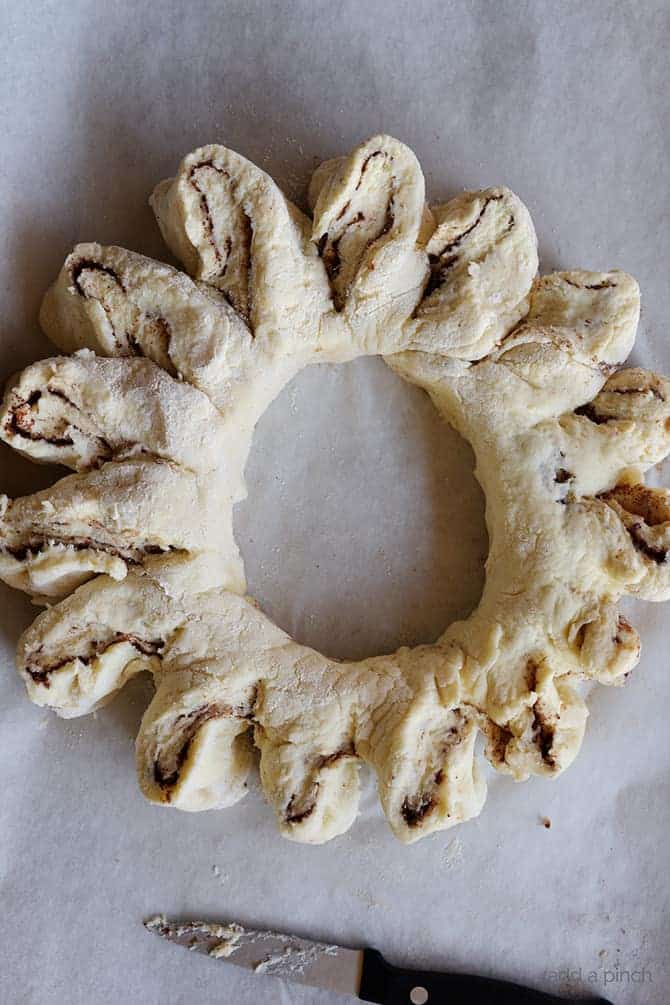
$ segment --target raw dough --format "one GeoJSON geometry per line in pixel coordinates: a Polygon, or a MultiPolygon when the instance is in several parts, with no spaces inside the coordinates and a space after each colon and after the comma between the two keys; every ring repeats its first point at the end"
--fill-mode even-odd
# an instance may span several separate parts
{"type": "Polygon", "coordinates": [[[84,715],[110,699],[133,674],[149,668],[157,689],[136,741],[139,782],[150,800],[189,811],[228,806],[244,794],[253,741],[260,751],[261,781],[285,836],[320,843],[348,829],[357,812],[359,760],[377,771],[381,803],[396,836],[407,842],[477,815],[486,791],[475,757],[475,739],[481,730],[491,764],[519,779],[562,772],[579,750],[587,713],[574,683],[582,678],[620,684],[639,657],[639,638],[615,606],[624,593],[657,600],[670,596],[670,496],[644,485],[641,475],[670,451],[670,383],[637,368],[618,370],[633,345],[639,312],[639,287],[624,272],[563,272],[537,279],[536,239],[528,210],[504,187],[466,194],[430,211],[425,205],[422,171],[409,148],[380,135],[317,170],[310,188],[313,221],[293,207],[263,171],[223,146],[207,146],[185,157],[175,178],[159,184],[151,201],[166,241],[191,276],[120,248],[78,245],[43,301],[43,329],[66,355],[32,365],[10,384],[0,417],[1,438],[36,461],[65,463],[76,471],[50,489],[0,506],[0,577],[39,600],[65,598],[40,614],[18,643],[18,666],[32,700],[65,716],[84,715]],[[427,390],[441,414],[472,443],[486,499],[490,550],[482,602],[467,621],[451,625],[436,643],[354,663],[338,663],[290,640],[245,594],[244,570],[232,533],[232,507],[245,494],[243,471],[255,424],[271,400],[301,368],[313,362],[346,360],[379,352],[398,373],[427,390]]]}

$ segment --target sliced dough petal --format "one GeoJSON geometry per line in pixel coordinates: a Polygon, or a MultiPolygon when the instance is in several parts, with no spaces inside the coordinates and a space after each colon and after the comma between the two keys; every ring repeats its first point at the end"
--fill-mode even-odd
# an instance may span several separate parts
{"type": "Polygon", "coordinates": [[[190,667],[181,671],[172,666],[168,657],[160,674],[158,689],[143,718],[136,744],[138,777],[145,796],[152,801],[191,811],[222,808],[237,802],[246,792],[246,777],[251,764],[251,746],[246,735],[251,726],[252,709],[243,695],[232,695],[233,687],[226,687],[226,682],[209,673],[190,667]]]}
{"type": "Polygon", "coordinates": [[[220,465],[225,433],[222,417],[204,394],[188,384],[177,381],[148,359],[102,358],[87,350],[73,357],[59,357],[38,362],[24,370],[7,389],[0,413],[0,438],[19,452],[37,461],[63,464],[79,471],[97,467],[107,461],[147,455],[174,462],[186,468],[203,473],[213,472],[220,465]]]}
{"type": "MultiPolygon", "coordinates": [[[[424,205],[424,179],[416,157],[408,147],[387,135],[378,135],[361,144],[347,157],[331,163],[317,178],[311,194],[315,200],[312,236],[329,277],[335,309],[346,323],[356,348],[353,354],[391,352],[403,348],[400,326],[415,306],[428,273],[427,253],[418,244],[424,205]]],[[[335,324],[332,335],[344,338],[335,324]]]]}
{"type": "Polygon", "coordinates": [[[40,314],[40,322],[47,335],[60,349],[69,352],[86,347],[103,356],[145,356],[174,375],[179,375],[207,393],[221,411],[230,406],[231,390],[248,371],[252,341],[250,332],[221,295],[212,288],[197,284],[172,267],[121,248],[89,244],[76,245],[66,260],[58,278],[45,297],[40,314]]]}
{"type": "Polygon", "coordinates": [[[579,478],[573,479],[572,490],[580,495],[596,495],[613,488],[624,479],[630,470],[645,471],[662,460],[670,451],[670,381],[653,373],[637,368],[617,370],[606,382],[593,400],[562,416],[559,421],[563,442],[562,447],[565,458],[565,471],[579,472],[579,478]]]}
{"type": "Polygon", "coordinates": [[[158,184],[150,201],[167,244],[191,275],[220,289],[257,338],[278,339],[298,345],[302,342],[317,343],[322,315],[330,309],[326,275],[309,238],[309,221],[287,200],[271,178],[244,157],[220,145],[210,145],[194,151],[183,160],[175,177],[158,184]]]}
{"type": "Polygon", "coordinates": [[[33,702],[52,708],[65,717],[84,715],[108,701],[131,676],[143,669],[155,668],[169,635],[181,622],[184,616],[152,579],[132,569],[121,583],[102,575],[82,586],[64,600],[41,613],[22,635],[17,648],[17,666],[33,702]]]}
{"type": "Polygon", "coordinates": [[[507,188],[499,187],[476,192],[467,192],[448,203],[433,209],[436,227],[426,246],[430,265],[430,275],[419,302],[403,328],[409,348],[472,360],[481,358],[491,351],[527,313],[529,293],[538,268],[537,242],[530,214],[519,198],[507,188]]]}
{"type": "MultiPolygon", "coordinates": [[[[106,464],[96,471],[66,476],[49,489],[11,501],[5,498],[0,518],[0,577],[11,586],[22,589],[40,599],[62,597],[94,574],[105,573],[115,579],[125,578],[128,568],[142,563],[147,556],[174,551],[193,552],[216,549],[218,541],[208,539],[206,522],[194,519],[194,514],[214,504],[214,500],[203,499],[195,476],[170,464],[139,460],[106,464]]],[[[216,527],[215,520],[209,520],[209,527],[216,527]]]]}

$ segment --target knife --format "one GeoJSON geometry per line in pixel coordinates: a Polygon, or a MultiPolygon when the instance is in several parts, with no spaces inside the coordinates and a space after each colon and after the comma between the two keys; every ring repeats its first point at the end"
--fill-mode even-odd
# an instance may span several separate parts
{"type": "MultiPolygon", "coordinates": [[[[158,914],[144,922],[147,930],[177,944],[215,959],[224,959],[260,974],[276,976],[291,982],[330,990],[382,1005],[516,1005],[549,1005],[575,1000],[559,997],[500,980],[460,974],[410,970],[392,966],[375,950],[369,948],[356,950],[305,939],[292,935],[246,928],[235,922],[174,921],[158,914]]],[[[603,998],[580,999],[602,1005],[612,1005],[603,998]]]]}

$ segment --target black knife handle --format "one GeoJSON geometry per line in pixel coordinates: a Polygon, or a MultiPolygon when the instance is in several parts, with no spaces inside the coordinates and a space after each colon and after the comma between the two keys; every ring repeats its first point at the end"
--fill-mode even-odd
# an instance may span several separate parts
{"type": "MultiPolygon", "coordinates": [[[[408,970],[392,966],[374,949],[365,949],[359,995],[360,999],[380,1005],[424,1005],[554,1005],[572,1000],[537,991],[515,984],[499,980],[467,975],[408,970]]],[[[595,1005],[612,1005],[603,998],[580,999],[595,1005]]]]}

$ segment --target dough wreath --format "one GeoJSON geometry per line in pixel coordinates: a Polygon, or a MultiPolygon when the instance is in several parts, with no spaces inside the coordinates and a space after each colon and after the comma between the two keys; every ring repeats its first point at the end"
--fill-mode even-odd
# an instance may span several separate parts
{"type": "Polygon", "coordinates": [[[411,150],[386,135],[318,168],[310,190],[312,221],[289,203],[267,174],[221,145],[204,147],[185,157],[175,178],[159,184],[151,201],[166,242],[189,274],[116,247],[77,245],[45,299],[40,322],[64,355],[36,363],[10,382],[0,419],[3,440],[36,461],[65,463],[75,471],[50,489],[0,505],[0,577],[49,605],[19,640],[17,663],[31,699],[66,716],[84,715],[107,701],[133,674],[148,668],[157,686],[136,742],[141,790],[152,801],[191,811],[228,806],[243,795],[254,742],[260,750],[261,783],[287,838],[320,843],[348,829],[357,812],[359,759],[376,769],[383,809],[396,836],[407,842],[475,816],[485,800],[485,785],[474,756],[480,730],[492,765],[520,780],[532,774],[556,775],[572,761],[580,747],[587,711],[574,683],[583,677],[617,685],[639,659],[638,635],[616,609],[622,594],[664,600],[670,593],[670,494],[644,486],[643,473],[670,450],[670,385],[663,377],[638,369],[617,369],[633,345],[639,310],[638,284],[624,272],[565,272],[537,278],[536,240],[528,210],[507,188],[470,192],[430,211],[425,207],[423,175],[411,150]],[[255,423],[279,390],[305,365],[373,353],[428,392],[442,416],[471,442],[486,500],[490,547],[484,596],[469,620],[451,625],[436,643],[354,663],[337,662],[292,641],[245,594],[244,571],[232,532],[232,506],[245,495],[243,472],[255,423]]]}

